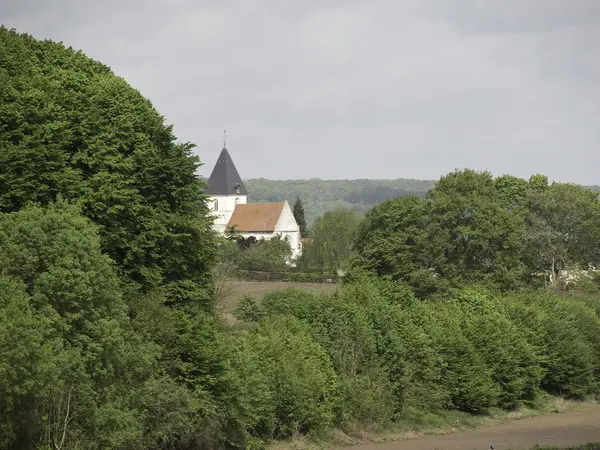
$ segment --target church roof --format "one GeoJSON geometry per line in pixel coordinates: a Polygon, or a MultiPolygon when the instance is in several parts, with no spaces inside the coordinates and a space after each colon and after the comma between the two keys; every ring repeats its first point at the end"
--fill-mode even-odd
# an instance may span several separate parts
{"type": "Polygon", "coordinates": [[[284,207],[285,202],[280,202],[276,203],[256,203],[240,204],[236,205],[233,213],[228,223],[227,228],[235,227],[235,231],[252,232],[274,232],[276,226],[284,207]]]}
{"type": "Polygon", "coordinates": [[[239,174],[227,149],[224,147],[215,165],[208,181],[208,187],[205,191],[206,194],[219,195],[237,194],[246,195],[248,194],[247,190],[239,174]]]}

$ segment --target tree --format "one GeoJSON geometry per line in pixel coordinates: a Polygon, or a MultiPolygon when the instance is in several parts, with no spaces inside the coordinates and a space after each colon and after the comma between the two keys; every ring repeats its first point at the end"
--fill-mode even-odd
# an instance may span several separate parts
{"type": "Polygon", "coordinates": [[[297,197],[295,202],[293,206],[293,214],[296,221],[299,227],[301,236],[306,237],[307,235],[307,230],[305,216],[304,211],[304,207],[300,198],[301,197],[297,197]]]}
{"type": "MultiPolygon", "coordinates": [[[[148,100],[107,67],[55,42],[40,41],[0,26],[0,213],[6,213],[6,224],[13,222],[29,203],[39,204],[40,211],[66,198],[83,216],[44,221],[44,229],[27,234],[27,228],[13,228],[22,232],[21,240],[10,238],[0,258],[11,277],[19,277],[28,288],[32,306],[51,304],[60,318],[59,331],[69,330],[69,348],[76,348],[63,365],[73,376],[51,400],[62,409],[75,401],[81,410],[81,436],[89,437],[88,430],[98,433],[88,440],[103,448],[185,446],[193,439],[200,440],[198,429],[210,421],[212,433],[203,430],[202,439],[219,433],[235,440],[235,387],[228,369],[227,347],[220,339],[213,305],[213,270],[217,254],[217,241],[203,189],[206,185],[194,174],[201,163],[192,153],[193,144],[177,142],[172,130],[148,100]],[[140,404],[138,400],[156,398],[165,404],[140,404]],[[155,414],[166,409],[169,413],[157,421],[155,414]],[[52,252],[57,264],[44,260],[52,252]],[[137,345],[141,335],[148,347],[137,345]],[[96,224],[91,232],[86,218],[96,224]],[[147,375],[148,368],[156,371],[153,377],[147,375]],[[143,410],[151,416],[144,422],[143,410]],[[93,391],[96,382],[102,389],[93,391]],[[169,395],[152,395],[159,391],[169,395]]],[[[41,404],[35,399],[19,406],[24,415],[39,416],[41,404]]],[[[22,436],[22,442],[38,442],[22,436]]]]}
{"type": "Polygon", "coordinates": [[[117,262],[122,279],[148,289],[160,286],[177,295],[172,301],[196,301],[207,302],[216,250],[206,200],[202,193],[205,185],[194,175],[200,163],[191,153],[193,145],[177,143],[171,127],[164,124],[164,119],[141,94],[111,72],[109,68],[88,58],[84,54],[50,41],[37,41],[31,37],[0,27],[0,165],[0,212],[16,211],[31,201],[46,205],[60,197],[81,203],[83,214],[98,224],[103,251],[117,262]]]}
{"type": "Polygon", "coordinates": [[[444,263],[440,269],[441,275],[450,279],[456,284],[485,281],[505,289],[516,287],[523,283],[527,275],[527,271],[522,259],[524,248],[525,227],[524,218],[501,203],[492,175],[487,172],[479,172],[468,170],[456,171],[441,178],[434,188],[426,196],[432,203],[432,233],[439,234],[439,238],[443,243],[444,263]]]}
{"type": "Polygon", "coordinates": [[[324,349],[315,341],[308,326],[304,323],[290,316],[277,316],[267,318],[247,334],[237,347],[238,351],[236,362],[244,380],[244,397],[248,403],[247,408],[249,414],[247,426],[253,436],[272,438],[291,437],[296,431],[307,432],[323,430],[332,425],[336,407],[340,404],[338,378],[324,349]]]}
{"type": "Polygon", "coordinates": [[[496,180],[489,173],[465,170],[451,173],[441,178],[434,188],[428,192],[425,200],[410,196],[389,200],[373,208],[366,216],[358,231],[355,246],[356,255],[353,259],[353,267],[362,268],[382,276],[404,281],[411,285],[419,297],[442,291],[448,283],[455,285],[477,282],[486,282],[507,290],[519,286],[526,281],[527,269],[522,259],[524,249],[525,219],[519,197],[521,183],[506,177],[496,180]]]}
{"type": "Polygon", "coordinates": [[[437,291],[439,284],[436,273],[443,262],[441,247],[436,248],[436,242],[431,233],[430,219],[431,203],[414,196],[406,196],[388,200],[372,208],[358,227],[354,242],[354,253],[351,264],[354,269],[363,269],[380,277],[404,281],[413,287],[418,295],[423,296],[437,291]]]}
{"type": "Polygon", "coordinates": [[[258,271],[277,272],[286,270],[289,261],[292,255],[291,245],[287,239],[283,239],[279,236],[275,236],[270,239],[261,239],[257,241],[255,237],[251,236],[247,238],[240,237],[237,241],[237,250],[228,254],[234,265],[243,270],[258,271]]]}
{"type": "MultiPolygon", "coordinates": [[[[107,256],[102,254],[97,227],[79,214],[78,209],[61,202],[48,208],[32,207],[10,214],[0,214],[0,283],[3,292],[0,311],[0,394],[3,414],[0,418],[0,442],[9,442],[11,448],[27,448],[31,442],[52,445],[55,449],[77,447],[81,440],[112,448],[143,441],[142,426],[144,416],[137,416],[135,398],[145,392],[145,383],[155,379],[154,368],[159,355],[158,348],[133,332],[113,264],[107,256]],[[116,425],[107,415],[119,421],[116,425]]],[[[161,423],[158,432],[165,432],[161,423]]]]}
{"type": "Polygon", "coordinates": [[[311,233],[312,243],[303,250],[302,258],[312,266],[317,268],[320,272],[335,275],[345,264],[348,260],[354,239],[354,234],[359,223],[359,218],[357,212],[352,209],[340,209],[327,213],[315,221],[311,233]]]}
{"type": "Polygon", "coordinates": [[[555,183],[542,189],[533,189],[527,194],[528,206],[530,211],[528,233],[528,252],[533,270],[542,270],[547,273],[551,285],[555,285],[562,270],[580,267],[586,269],[589,264],[596,265],[600,263],[600,203],[597,194],[579,185],[559,183],[555,183]]]}

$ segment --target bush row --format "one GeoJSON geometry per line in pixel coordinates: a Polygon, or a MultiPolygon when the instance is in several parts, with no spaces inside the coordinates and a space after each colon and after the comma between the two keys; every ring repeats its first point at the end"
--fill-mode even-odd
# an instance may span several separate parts
{"type": "Polygon", "coordinates": [[[248,433],[256,439],[283,438],[298,432],[317,432],[329,427],[346,427],[356,425],[384,426],[407,417],[414,411],[457,410],[479,414],[494,408],[512,409],[522,406],[536,407],[549,394],[580,397],[596,393],[600,379],[600,320],[597,313],[598,299],[565,298],[546,292],[535,292],[501,295],[476,286],[453,291],[449,298],[419,302],[403,284],[380,281],[363,282],[345,286],[334,296],[315,294],[293,289],[267,294],[260,306],[245,297],[238,310],[251,324],[236,336],[236,368],[244,385],[246,408],[253,413],[246,423],[248,433]]]}

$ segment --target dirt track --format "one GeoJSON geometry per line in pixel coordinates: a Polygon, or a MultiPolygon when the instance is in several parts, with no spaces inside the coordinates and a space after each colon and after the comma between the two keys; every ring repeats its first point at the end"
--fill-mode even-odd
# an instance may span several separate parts
{"type": "Polygon", "coordinates": [[[449,435],[439,436],[427,436],[412,440],[380,444],[368,444],[349,448],[356,450],[472,450],[476,449],[489,450],[492,445],[494,450],[520,449],[533,447],[537,444],[548,446],[564,447],[589,443],[600,443],[600,407],[593,407],[583,410],[545,416],[534,417],[471,431],[449,435]]]}

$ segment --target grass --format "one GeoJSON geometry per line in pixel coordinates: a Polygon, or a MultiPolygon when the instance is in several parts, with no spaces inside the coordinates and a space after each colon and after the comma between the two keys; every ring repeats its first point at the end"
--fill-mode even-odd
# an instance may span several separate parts
{"type": "MultiPolygon", "coordinates": [[[[387,429],[372,429],[362,426],[349,427],[344,430],[332,430],[325,434],[318,436],[298,436],[286,441],[273,442],[269,447],[270,450],[321,450],[334,447],[351,446],[370,443],[383,443],[414,439],[428,435],[444,435],[486,427],[534,416],[564,412],[568,410],[584,409],[597,403],[592,400],[585,402],[576,402],[555,397],[551,397],[536,409],[528,408],[523,408],[513,411],[494,409],[487,414],[478,416],[456,411],[429,412],[416,410],[408,412],[403,420],[387,429]]],[[[588,446],[574,447],[573,450],[600,450],[597,444],[588,444],[588,446]]],[[[551,450],[551,447],[533,447],[537,450],[551,450]]]]}

